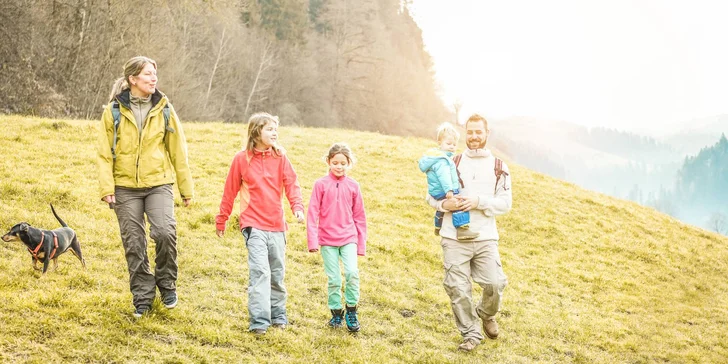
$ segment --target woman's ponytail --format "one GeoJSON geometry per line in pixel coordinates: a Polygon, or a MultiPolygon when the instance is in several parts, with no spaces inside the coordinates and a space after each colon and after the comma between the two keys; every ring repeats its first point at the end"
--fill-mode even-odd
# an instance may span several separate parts
{"type": "Polygon", "coordinates": [[[109,98],[109,102],[112,102],[116,95],[118,94],[125,89],[129,89],[128,82],[125,77],[119,77],[113,84],[111,92],[109,98]]]}

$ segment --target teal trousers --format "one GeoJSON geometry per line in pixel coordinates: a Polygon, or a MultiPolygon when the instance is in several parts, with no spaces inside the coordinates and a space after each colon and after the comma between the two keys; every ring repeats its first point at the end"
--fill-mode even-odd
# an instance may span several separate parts
{"type": "Polygon", "coordinates": [[[346,305],[352,307],[358,304],[360,294],[359,289],[359,275],[357,263],[357,244],[351,243],[340,247],[326,246],[321,246],[321,253],[323,258],[324,268],[326,274],[328,278],[328,303],[329,309],[342,309],[342,279],[339,260],[343,263],[344,271],[344,275],[346,280],[345,293],[345,299],[346,305]]]}

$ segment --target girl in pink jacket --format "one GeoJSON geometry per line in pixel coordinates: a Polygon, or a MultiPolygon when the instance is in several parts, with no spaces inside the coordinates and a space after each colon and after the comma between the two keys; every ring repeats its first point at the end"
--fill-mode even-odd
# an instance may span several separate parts
{"type": "Polygon", "coordinates": [[[328,278],[328,305],[333,316],[327,324],[334,329],[342,326],[342,320],[346,322],[348,330],[352,332],[359,331],[360,327],[357,314],[357,306],[359,298],[359,277],[357,263],[357,256],[364,256],[366,247],[366,217],[360,188],[358,183],[345,174],[353,165],[354,157],[349,147],[342,142],[332,145],[325,159],[329,167],[329,173],[315,182],[309,204],[307,223],[307,236],[309,252],[316,252],[320,249],[322,254],[325,272],[328,278]],[[341,300],[341,291],[342,281],[339,260],[343,263],[346,282],[345,293],[345,313],[341,300]]]}

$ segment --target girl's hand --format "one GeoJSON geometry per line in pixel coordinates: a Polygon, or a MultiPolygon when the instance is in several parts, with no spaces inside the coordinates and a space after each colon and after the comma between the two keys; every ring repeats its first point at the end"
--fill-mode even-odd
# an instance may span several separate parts
{"type": "Polygon", "coordinates": [[[185,207],[189,207],[191,199],[187,198],[189,199],[183,199],[183,202],[185,207]]]}
{"type": "Polygon", "coordinates": [[[217,236],[222,238],[224,235],[224,230],[216,230],[216,232],[217,236]]]}
{"type": "Polygon", "coordinates": [[[305,221],[305,217],[303,211],[296,211],[294,214],[297,219],[298,223],[304,223],[305,221]]]}
{"type": "Polygon", "coordinates": [[[312,253],[318,252],[319,249],[309,249],[309,252],[312,253]]]}

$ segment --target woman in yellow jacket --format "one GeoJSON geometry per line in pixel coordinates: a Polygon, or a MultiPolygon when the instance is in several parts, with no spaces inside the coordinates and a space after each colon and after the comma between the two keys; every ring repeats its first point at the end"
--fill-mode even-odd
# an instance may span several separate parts
{"type": "Polygon", "coordinates": [[[185,207],[189,206],[193,193],[193,185],[188,160],[187,146],[181,123],[165,95],[156,89],[157,77],[157,66],[155,61],[146,57],[138,56],[128,60],[124,66],[124,76],[115,82],[110,97],[110,102],[104,111],[97,145],[100,188],[100,197],[114,209],[118,220],[130,278],[130,289],[133,296],[134,316],[139,318],[150,309],[158,287],[163,305],[170,309],[176,307],[177,253],[176,221],[174,215],[174,201],[172,184],[176,182],[185,207]],[[150,237],[155,243],[155,273],[151,274],[147,248],[145,214],[150,225],[150,237]]]}

